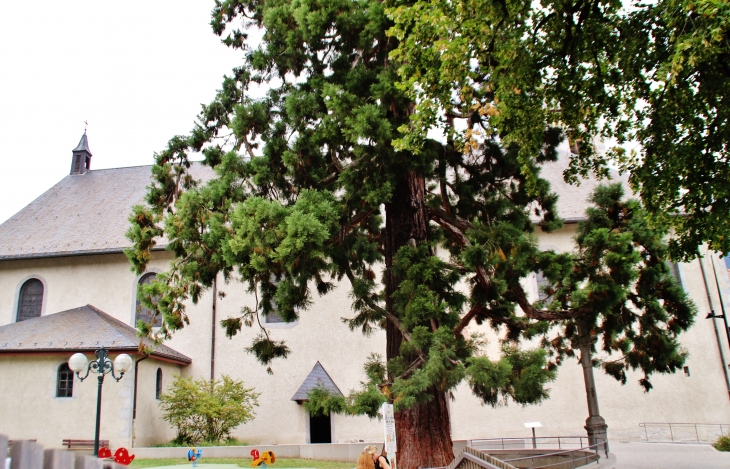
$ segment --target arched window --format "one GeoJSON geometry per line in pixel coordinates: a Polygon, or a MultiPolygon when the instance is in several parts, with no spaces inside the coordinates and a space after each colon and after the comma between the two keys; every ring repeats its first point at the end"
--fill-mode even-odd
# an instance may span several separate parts
{"type": "Polygon", "coordinates": [[[161,368],[158,368],[156,374],[155,398],[159,400],[162,393],[162,387],[163,389],[162,380],[162,372],[161,368]]]}
{"type": "Polygon", "coordinates": [[[72,397],[73,387],[73,371],[69,367],[67,363],[64,363],[59,366],[57,373],[57,382],[56,397],[72,397]]]}
{"type": "Polygon", "coordinates": [[[41,281],[33,277],[24,283],[20,290],[17,314],[17,322],[39,317],[41,316],[43,296],[44,287],[41,281]]]}
{"type": "MultiPolygon", "coordinates": [[[[162,317],[159,315],[155,316],[154,312],[142,304],[138,295],[136,302],[136,309],[135,326],[139,320],[154,327],[160,327],[162,324],[162,317]]],[[[146,273],[138,280],[138,285],[150,284],[155,279],[156,275],[155,273],[146,273]]],[[[139,287],[137,292],[139,296],[139,287]]]]}

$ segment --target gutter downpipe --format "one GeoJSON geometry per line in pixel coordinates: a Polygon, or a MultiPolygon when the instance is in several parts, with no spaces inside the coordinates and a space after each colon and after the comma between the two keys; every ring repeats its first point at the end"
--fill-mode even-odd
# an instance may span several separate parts
{"type": "Polygon", "coordinates": [[[712,266],[719,298],[720,302],[721,311],[723,316],[723,322],[728,342],[728,346],[730,349],[730,329],[727,324],[728,318],[724,305],[721,289],[719,284],[719,280],[716,268],[715,266],[714,257],[710,257],[710,259],[712,266]]]}
{"type": "Polygon", "coordinates": [[[211,383],[215,378],[215,354],[216,332],[216,308],[217,286],[217,274],[213,281],[213,291],[212,312],[211,335],[211,349],[210,372],[210,377],[211,383]]]}
{"type": "MultiPolygon", "coordinates": [[[[716,338],[722,366],[728,392],[728,396],[730,399],[730,379],[727,368],[722,345],[718,329],[716,322],[716,318],[712,317],[712,321],[716,338]]],[[[711,295],[703,261],[703,256],[699,246],[697,250],[699,258],[698,259],[700,265],[708,302],[710,308],[714,313],[714,303],[711,295]]]]}
{"type": "Polygon", "coordinates": [[[145,356],[139,359],[135,362],[134,379],[133,403],[133,423],[136,419],[137,401],[137,394],[138,372],[138,367],[140,362],[145,360],[149,358],[149,355],[145,355],[145,356]]]}

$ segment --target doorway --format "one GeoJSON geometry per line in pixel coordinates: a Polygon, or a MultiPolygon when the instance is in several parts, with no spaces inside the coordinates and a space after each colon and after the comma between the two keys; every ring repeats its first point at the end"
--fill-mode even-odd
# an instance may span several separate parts
{"type": "Polygon", "coordinates": [[[332,443],[331,430],[331,417],[328,415],[309,416],[310,443],[314,444],[319,443],[332,443]]]}

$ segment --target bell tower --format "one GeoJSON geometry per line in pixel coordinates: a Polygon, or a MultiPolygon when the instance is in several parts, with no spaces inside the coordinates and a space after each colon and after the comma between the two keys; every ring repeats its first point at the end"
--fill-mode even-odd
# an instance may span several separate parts
{"type": "Polygon", "coordinates": [[[70,174],[73,175],[80,175],[85,173],[90,170],[90,163],[92,155],[89,149],[86,131],[84,133],[79,143],[76,148],[72,150],[72,162],[70,174]]]}

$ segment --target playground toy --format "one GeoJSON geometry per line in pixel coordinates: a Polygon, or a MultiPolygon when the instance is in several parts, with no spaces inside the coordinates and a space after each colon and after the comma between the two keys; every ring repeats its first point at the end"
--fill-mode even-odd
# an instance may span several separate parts
{"type": "Polygon", "coordinates": [[[102,459],[111,458],[112,456],[111,450],[107,447],[103,447],[99,449],[98,454],[98,458],[102,459]]]}
{"type": "MultiPolygon", "coordinates": [[[[125,465],[129,465],[134,459],[136,455],[130,455],[127,449],[122,447],[116,450],[114,454],[114,461],[119,464],[125,465]]],[[[101,447],[98,452],[98,458],[103,459],[107,459],[112,458],[111,450],[107,447],[101,447]]]]}
{"type": "Polygon", "coordinates": [[[129,455],[127,448],[118,448],[114,455],[114,461],[119,464],[125,465],[129,465],[134,459],[136,455],[129,455]]]}
{"type": "Polygon", "coordinates": [[[276,458],[273,451],[265,451],[259,455],[259,450],[253,449],[250,454],[253,458],[251,465],[253,467],[261,466],[264,469],[266,469],[268,465],[275,463],[276,458]]]}
{"type": "Polygon", "coordinates": [[[200,448],[190,447],[188,451],[188,460],[193,462],[192,463],[192,467],[197,467],[197,462],[202,456],[202,448],[200,448]]]}

